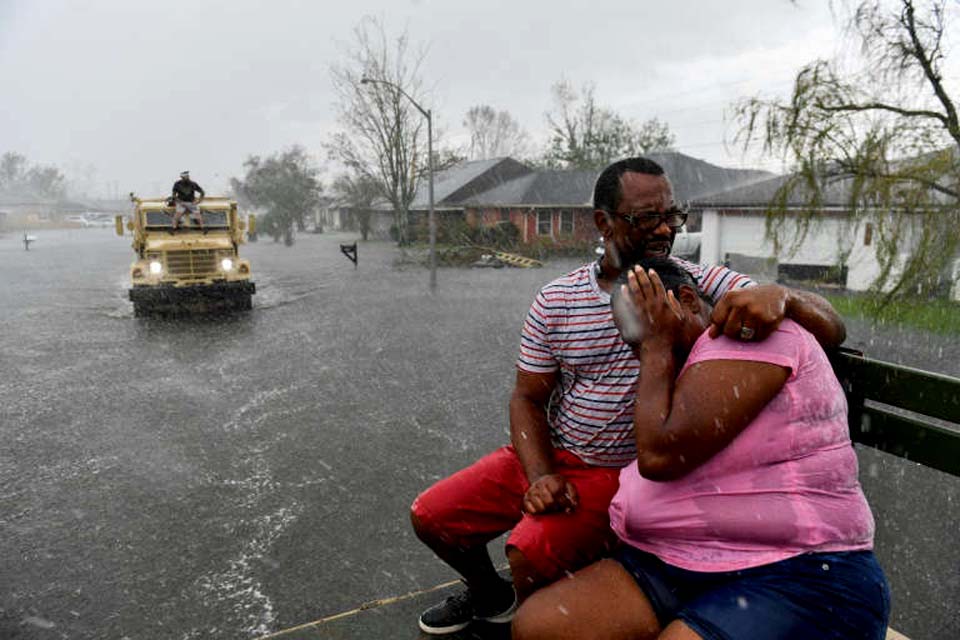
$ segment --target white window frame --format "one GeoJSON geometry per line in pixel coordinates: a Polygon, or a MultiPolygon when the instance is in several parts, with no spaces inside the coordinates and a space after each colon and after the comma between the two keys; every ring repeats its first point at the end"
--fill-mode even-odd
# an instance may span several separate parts
{"type": "Polygon", "coordinates": [[[553,222],[553,212],[548,210],[537,210],[537,236],[546,236],[553,237],[554,233],[553,222]],[[545,216],[549,224],[549,230],[545,233],[541,231],[543,216],[545,216]]]}

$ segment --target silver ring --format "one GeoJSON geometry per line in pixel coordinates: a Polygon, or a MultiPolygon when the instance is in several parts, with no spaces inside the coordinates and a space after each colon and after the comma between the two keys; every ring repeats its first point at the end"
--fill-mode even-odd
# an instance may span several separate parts
{"type": "Polygon", "coordinates": [[[749,341],[754,337],[755,333],[754,329],[744,324],[741,324],[740,335],[740,339],[749,341]]]}

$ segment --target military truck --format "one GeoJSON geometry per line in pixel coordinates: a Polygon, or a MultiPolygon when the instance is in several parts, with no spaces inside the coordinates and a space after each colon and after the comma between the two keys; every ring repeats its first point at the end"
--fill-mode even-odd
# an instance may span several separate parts
{"type": "Polygon", "coordinates": [[[220,197],[206,197],[199,204],[204,228],[184,214],[179,229],[173,229],[174,207],[167,199],[142,199],[131,196],[135,209],[125,225],[122,215],[115,218],[117,235],[123,235],[125,226],[132,234],[136,258],[130,268],[131,287],[128,295],[134,306],[134,315],[139,317],[156,313],[199,312],[227,310],[247,310],[252,308],[252,296],[255,292],[249,261],[239,257],[238,250],[244,239],[245,232],[254,233],[256,219],[251,214],[247,223],[240,218],[236,201],[220,197]]]}

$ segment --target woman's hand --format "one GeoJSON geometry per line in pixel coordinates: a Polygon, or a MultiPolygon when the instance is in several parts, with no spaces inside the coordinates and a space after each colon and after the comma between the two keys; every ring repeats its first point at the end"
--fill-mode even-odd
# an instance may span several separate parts
{"type": "Polygon", "coordinates": [[[635,308],[636,318],[641,327],[644,342],[651,341],[661,342],[672,347],[679,340],[684,323],[684,311],[672,291],[666,292],[656,271],[645,272],[642,267],[636,266],[630,272],[623,293],[627,295],[635,308]]]}

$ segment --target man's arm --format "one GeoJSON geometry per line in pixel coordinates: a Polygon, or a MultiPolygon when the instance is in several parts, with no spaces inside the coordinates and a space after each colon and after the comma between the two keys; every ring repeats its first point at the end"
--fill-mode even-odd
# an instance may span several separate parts
{"type": "Polygon", "coordinates": [[[552,457],[553,448],[550,439],[546,408],[558,380],[558,373],[532,373],[518,371],[514,390],[509,403],[511,440],[527,476],[530,486],[524,498],[524,509],[532,514],[576,508],[578,500],[574,486],[553,470],[552,457]]]}
{"type": "Polygon", "coordinates": [[[711,317],[710,335],[717,338],[721,333],[733,339],[746,339],[741,333],[744,326],[754,331],[749,339],[756,341],[762,340],[775,331],[784,317],[789,317],[810,332],[825,349],[833,348],[845,341],[846,333],[843,321],[827,300],[816,294],[773,284],[766,284],[727,292],[715,307],[711,317]]]}
{"type": "Polygon", "coordinates": [[[201,201],[205,196],[205,192],[200,185],[196,183],[193,183],[195,191],[197,191],[200,193],[200,197],[201,201]]]}

